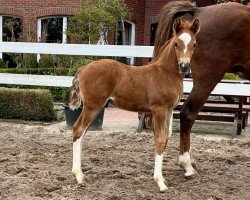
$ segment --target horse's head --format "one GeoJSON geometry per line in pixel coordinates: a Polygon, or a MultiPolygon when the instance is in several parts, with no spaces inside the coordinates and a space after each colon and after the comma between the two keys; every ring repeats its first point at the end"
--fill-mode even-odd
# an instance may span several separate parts
{"type": "Polygon", "coordinates": [[[179,66],[179,69],[180,73],[184,73],[187,75],[191,73],[191,66],[190,62],[195,48],[197,46],[196,39],[196,35],[199,31],[200,27],[200,23],[198,19],[196,19],[192,22],[188,21],[181,21],[178,17],[174,22],[173,27],[174,39],[173,44],[175,49],[178,62],[179,66]]]}

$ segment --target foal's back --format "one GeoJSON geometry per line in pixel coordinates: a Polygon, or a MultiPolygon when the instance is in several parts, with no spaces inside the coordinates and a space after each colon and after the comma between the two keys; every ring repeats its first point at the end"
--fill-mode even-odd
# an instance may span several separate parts
{"type": "Polygon", "coordinates": [[[83,102],[87,104],[88,99],[85,98],[90,98],[93,96],[100,98],[106,102],[110,99],[115,106],[123,108],[129,110],[134,110],[136,111],[145,109],[138,105],[146,104],[147,89],[147,85],[149,82],[149,76],[154,70],[149,66],[140,66],[142,67],[129,66],[114,60],[108,59],[100,59],[102,60],[95,61],[86,66],[81,69],[79,76],[79,86],[82,90],[82,96],[84,100],[83,102]]]}
{"type": "Polygon", "coordinates": [[[154,99],[161,99],[163,103],[168,103],[174,99],[179,99],[180,88],[182,91],[181,83],[176,83],[171,85],[171,81],[173,74],[170,75],[165,73],[158,69],[157,63],[150,64],[143,66],[129,66],[114,60],[106,59],[100,59],[102,60],[95,61],[84,67],[80,70],[79,77],[79,87],[82,89],[81,94],[84,104],[88,106],[88,101],[91,101],[92,97],[96,101],[104,102],[111,101],[113,105],[128,110],[146,112],[150,111],[150,105],[154,104],[154,99]]]}

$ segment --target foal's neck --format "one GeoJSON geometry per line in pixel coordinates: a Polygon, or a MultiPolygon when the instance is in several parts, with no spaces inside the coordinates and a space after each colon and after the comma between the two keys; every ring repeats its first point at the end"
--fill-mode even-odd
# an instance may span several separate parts
{"type": "Polygon", "coordinates": [[[168,73],[181,75],[179,72],[178,62],[177,59],[176,54],[173,43],[175,41],[172,39],[168,41],[164,44],[164,45],[159,52],[159,53],[153,61],[155,63],[161,68],[167,71],[168,71],[168,73]]]}

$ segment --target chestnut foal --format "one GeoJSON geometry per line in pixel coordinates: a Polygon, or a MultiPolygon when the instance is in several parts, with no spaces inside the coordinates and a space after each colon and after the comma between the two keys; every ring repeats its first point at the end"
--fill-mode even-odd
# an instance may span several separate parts
{"type": "MultiPolygon", "coordinates": [[[[154,179],[158,185],[161,192],[167,190],[162,173],[163,154],[166,147],[169,135],[172,130],[171,124],[172,116],[172,111],[179,102],[183,93],[183,79],[185,74],[190,72],[190,61],[196,45],[196,40],[195,36],[199,30],[200,23],[197,18],[193,22],[176,19],[173,25],[174,36],[162,47],[158,56],[149,64],[141,67],[129,66],[113,60],[106,59],[95,61],[79,69],[74,79],[71,88],[71,109],[77,109],[81,104],[81,100],[83,100],[83,111],[73,127],[73,166],[72,171],[76,178],[79,184],[83,183],[84,177],[81,167],[81,156],[83,136],[87,131],[89,125],[103,108],[106,105],[107,101],[111,101],[113,105],[126,110],[138,112],[151,112],[153,116],[154,126],[155,148],[155,158],[154,179]]],[[[191,160],[184,159],[182,165],[191,166],[191,160]]],[[[190,167],[190,173],[195,173],[194,169],[190,167]]]]}

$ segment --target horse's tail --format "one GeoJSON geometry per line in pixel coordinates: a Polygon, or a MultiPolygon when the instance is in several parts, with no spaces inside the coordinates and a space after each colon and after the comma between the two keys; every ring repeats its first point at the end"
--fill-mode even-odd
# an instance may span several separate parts
{"type": "Polygon", "coordinates": [[[72,82],[72,86],[70,88],[70,104],[69,102],[70,109],[74,110],[80,107],[81,105],[82,100],[81,98],[79,84],[79,79],[80,71],[79,69],[76,73],[74,78],[72,82]]]}
{"type": "Polygon", "coordinates": [[[157,57],[161,47],[172,37],[173,31],[173,24],[175,19],[184,15],[189,14],[192,18],[197,9],[196,4],[190,1],[172,1],[165,5],[161,11],[158,17],[158,24],[155,39],[154,56],[152,57],[157,57]]]}

